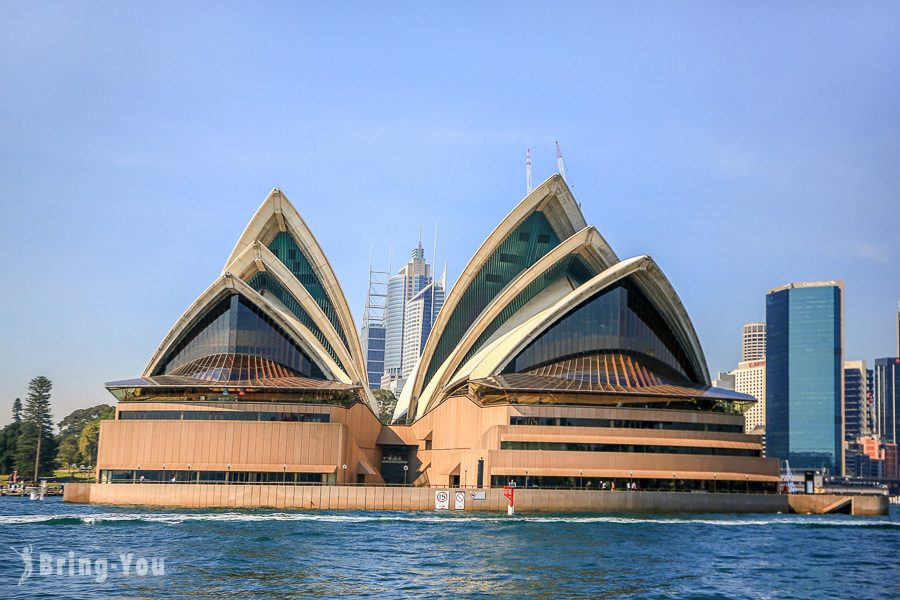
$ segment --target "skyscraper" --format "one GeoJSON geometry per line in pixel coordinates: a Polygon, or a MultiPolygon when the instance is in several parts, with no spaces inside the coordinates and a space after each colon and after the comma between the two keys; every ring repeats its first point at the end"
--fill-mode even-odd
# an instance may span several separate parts
{"type": "Polygon", "coordinates": [[[433,281],[420,291],[408,302],[404,321],[403,354],[401,373],[401,377],[404,381],[408,377],[420,355],[430,332],[436,316],[443,306],[445,294],[444,277],[439,281],[433,281]]]}
{"type": "Polygon", "coordinates": [[[740,362],[737,369],[732,372],[735,378],[734,390],[754,397],[758,400],[744,413],[745,423],[745,432],[763,433],[766,423],[766,362],[764,358],[762,360],[746,361],[740,362]]]}
{"type": "Polygon", "coordinates": [[[900,407],[900,357],[889,357],[875,360],[874,381],[874,405],[876,433],[880,439],[885,452],[884,477],[893,480],[900,479],[900,464],[898,464],[898,439],[900,435],[900,415],[898,411],[900,407]]]}
{"type": "Polygon", "coordinates": [[[384,372],[385,344],[385,302],[387,295],[387,279],[391,273],[384,271],[373,270],[370,262],[369,277],[369,283],[361,331],[361,343],[366,359],[367,373],[370,389],[378,389],[384,372]]]}
{"type": "Polygon", "coordinates": [[[882,454],[879,442],[873,434],[873,370],[867,369],[865,361],[845,361],[844,366],[844,399],[845,475],[851,477],[877,478],[882,475],[879,458],[882,454]]]}
{"type": "Polygon", "coordinates": [[[826,468],[833,474],[843,474],[843,281],[822,281],[789,284],[769,291],[766,301],[766,428],[768,456],[789,460],[792,468],[826,468]]]}
{"type": "Polygon", "coordinates": [[[869,396],[867,370],[865,361],[845,361],[844,366],[844,437],[847,442],[855,442],[859,437],[867,436],[871,433],[869,429],[869,407],[868,400],[869,396]]]}
{"type": "Polygon", "coordinates": [[[900,401],[900,363],[900,356],[875,359],[874,391],[875,432],[884,443],[898,443],[898,435],[900,435],[900,416],[898,412],[900,401]]]}
{"type": "Polygon", "coordinates": [[[734,390],[754,397],[758,400],[744,414],[746,432],[764,433],[766,422],[766,379],[765,375],[766,365],[766,323],[756,322],[742,325],[742,357],[737,369],[731,372],[735,379],[734,390]]]}
{"type": "MultiPolygon", "coordinates": [[[[391,276],[388,280],[385,307],[385,343],[384,372],[380,386],[399,394],[407,376],[417,360],[421,347],[415,352],[404,352],[404,340],[408,313],[411,301],[433,282],[431,265],[426,262],[421,240],[412,252],[409,261],[400,270],[397,275],[391,276]]],[[[424,318],[420,326],[430,332],[431,324],[437,311],[432,315],[431,299],[429,299],[428,315],[423,311],[416,316],[424,318]]],[[[443,287],[439,296],[443,304],[443,287]]]]}
{"type": "Polygon", "coordinates": [[[748,323],[743,326],[742,337],[742,356],[741,361],[757,361],[764,360],[766,356],[766,323],[748,323]]]}

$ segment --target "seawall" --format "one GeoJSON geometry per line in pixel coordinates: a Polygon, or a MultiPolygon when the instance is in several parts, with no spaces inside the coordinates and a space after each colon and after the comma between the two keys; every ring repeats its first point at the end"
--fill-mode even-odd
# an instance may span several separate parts
{"type": "MultiPolygon", "coordinates": [[[[438,491],[447,491],[449,510],[455,510],[457,492],[464,492],[464,511],[507,511],[507,501],[501,488],[459,490],[451,488],[366,486],[320,486],[165,484],[97,484],[74,483],[65,485],[64,500],[68,502],[169,507],[195,507],[348,510],[435,510],[435,496],[438,491]]],[[[515,493],[516,512],[681,513],[787,513],[789,509],[787,496],[772,494],[716,494],[710,493],[526,489],[517,489],[515,493]]]]}
{"type": "Polygon", "coordinates": [[[791,512],[805,514],[842,513],[858,516],[874,516],[887,515],[889,511],[889,495],[849,495],[815,494],[811,495],[797,494],[788,496],[791,512]]]}

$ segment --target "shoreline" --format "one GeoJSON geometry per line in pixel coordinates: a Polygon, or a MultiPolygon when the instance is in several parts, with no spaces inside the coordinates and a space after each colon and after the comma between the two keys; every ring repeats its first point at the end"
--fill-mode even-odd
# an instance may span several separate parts
{"type": "MultiPolygon", "coordinates": [[[[366,510],[507,512],[508,503],[502,488],[467,489],[446,487],[256,485],[174,484],[92,484],[78,483],[65,485],[64,502],[78,503],[190,508],[254,508],[332,510],[366,510]],[[446,493],[442,503],[438,498],[439,491],[446,493]],[[447,508],[436,509],[438,504],[447,508]]],[[[610,491],[519,488],[515,492],[515,512],[520,513],[646,513],[655,514],[688,513],[790,513],[822,514],[838,512],[860,516],[879,516],[889,514],[888,496],[866,495],[842,496],[823,494],[803,495],[637,491],[610,491]]]]}

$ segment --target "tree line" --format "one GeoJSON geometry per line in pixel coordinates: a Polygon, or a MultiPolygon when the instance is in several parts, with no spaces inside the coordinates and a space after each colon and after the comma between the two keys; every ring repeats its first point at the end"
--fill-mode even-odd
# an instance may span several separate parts
{"type": "Polygon", "coordinates": [[[100,420],[115,418],[115,407],[104,404],[74,411],[58,423],[58,433],[54,433],[50,400],[53,383],[46,377],[38,376],[30,381],[24,403],[17,397],[13,402],[11,423],[0,429],[0,472],[11,476],[16,472],[19,481],[36,481],[41,477],[52,477],[56,468],[74,470],[82,466],[92,466],[96,464],[100,420]]]}

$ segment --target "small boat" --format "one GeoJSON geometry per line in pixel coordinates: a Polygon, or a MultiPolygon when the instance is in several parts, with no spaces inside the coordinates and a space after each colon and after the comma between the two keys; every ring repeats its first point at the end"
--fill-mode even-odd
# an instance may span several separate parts
{"type": "Polygon", "coordinates": [[[30,500],[43,500],[47,492],[47,483],[45,479],[40,482],[40,487],[35,487],[29,488],[30,495],[29,493],[30,500]]]}

